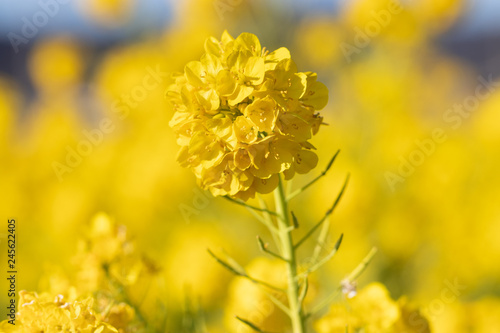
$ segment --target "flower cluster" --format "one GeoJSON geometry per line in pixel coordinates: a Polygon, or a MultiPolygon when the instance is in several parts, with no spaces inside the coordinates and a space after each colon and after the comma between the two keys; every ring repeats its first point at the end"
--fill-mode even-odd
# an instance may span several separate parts
{"type": "MultiPolygon", "coordinates": [[[[152,261],[137,251],[122,225],[117,225],[107,214],[99,213],[91,221],[87,237],[79,242],[78,253],[75,257],[75,276],[71,279],[63,273],[52,269],[41,279],[41,285],[45,285],[41,293],[20,291],[16,325],[12,325],[6,320],[0,323],[0,332],[11,333],[52,332],[109,333],[128,333],[142,331],[147,327],[153,327],[143,313],[151,312],[159,306],[159,296],[148,291],[157,287],[156,279],[161,269],[152,261]]],[[[155,316],[164,316],[164,311],[156,310],[155,316]]]]}
{"type": "Polygon", "coordinates": [[[318,333],[342,333],[347,332],[346,326],[350,328],[347,330],[357,332],[360,330],[375,333],[397,333],[401,332],[414,333],[430,333],[430,327],[428,321],[417,309],[410,305],[405,297],[400,298],[397,302],[393,300],[385,286],[379,283],[371,283],[360,291],[358,294],[348,299],[349,306],[338,304],[332,305],[328,314],[324,317],[315,323],[315,328],[318,333]]]}
{"type": "Polygon", "coordinates": [[[20,291],[19,310],[17,317],[18,322],[14,325],[9,324],[5,321],[0,324],[0,328],[6,332],[19,333],[42,332],[69,332],[92,333],[102,333],[119,332],[117,329],[108,323],[101,321],[93,310],[94,299],[90,297],[85,299],[80,300],[68,301],[61,295],[53,297],[47,294],[38,295],[32,292],[20,291]]]}
{"type": "Polygon", "coordinates": [[[175,83],[168,88],[167,97],[175,112],[170,124],[177,136],[177,141],[181,148],[177,158],[181,165],[193,170],[201,187],[210,190],[214,196],[227,195],[244,200],[254,197],[256,193],[269,193],[277,187],[279,174],[283,173],[285,179],[291,179],[295,173],[306,173],[316,166],[318,159],[309,140],[319,129],[323,119],[316,111],[324,108],[328,100],[328,91],[325,85],[317,81],[317,73],[297,71],[297,67],[290,57],[290,52],[283,47],[271,52],[262,47],[257,37],[249,33],[243,33],[235,39],[225,31],[220,42],[212,36],[205,41],[205,52],[199,61],[188,62],[183,73],[174,75],[175,83]]]}

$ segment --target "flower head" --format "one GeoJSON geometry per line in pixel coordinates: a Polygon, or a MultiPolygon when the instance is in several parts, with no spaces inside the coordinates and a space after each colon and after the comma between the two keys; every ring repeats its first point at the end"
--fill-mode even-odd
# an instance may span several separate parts
{"type": "Polygon", "coordinates": [[[184,67],[184,72],[173,76],[175,81],[168,89],[167,96],[175,112],[170,124],[177,135],[177,142],[181,147],[177,160],[184,166],[193,170],[201,187],[210,191],[214,196],[225,195],[245,200],[259,193],[269,193],[277,187],[279,174],[283,174],[286,179],[291,179],[295,173],[306,173],[316,166],[318,159],[309,140],[319,129],[323,118],[316,112],[326,106],[328,94],[326,86],[318,81],[315,72],[298,72],[287,48],[280,48],[271,53],[261,47],[258,37],[249,33],[243,33],[235,39],[225,31],[220,41],[212,36],[205,41],[205,52],[199,61],[191,61],[184,67]]]}

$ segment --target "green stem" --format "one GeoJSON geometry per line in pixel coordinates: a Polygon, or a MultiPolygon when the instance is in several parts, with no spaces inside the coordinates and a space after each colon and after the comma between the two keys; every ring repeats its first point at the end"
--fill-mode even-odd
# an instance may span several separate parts
{"type": "Polygon", "coordinates": [[[278,187],[275,191],[275,197],[276,211],[279,217],[277,218],[278,224],[279,236],[283,257],[286,261],[287,267],[287,276],[288,282],[287,291],[290,313],[289,313],[291,320],[293,333],[306,333],[303,309],[301,305],[299,293],[299,282],[296,278],[297,274],[297,263],[295,250],[291,233],[292,231],[287,202],[282,179],[280,179],[278,187]]]}

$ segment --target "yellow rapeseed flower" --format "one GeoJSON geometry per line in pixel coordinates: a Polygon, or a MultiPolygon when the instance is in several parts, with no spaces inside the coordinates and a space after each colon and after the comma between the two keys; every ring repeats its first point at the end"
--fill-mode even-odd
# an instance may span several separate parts
{"type": "Polygon", "coordinates": [[[316,111],[325,107],[328,100],[328,92],[325,85],[317,81],[317,74],[310,72],[299,72],[287,49],[282,47],[271,53],[263,48],[255,34],[243,33],[235,39],[225,31],[220,41],[212,36],[205,41],[205,52],[199,61],[191,61],[184,67],[184,72],[174,75],[175,83],[168,88],[167,96],[175,112],[170,124],[176,134],[181,148],[177,158],[181,165],[193,170],[201,187],[210,191],[215,196],[227,195],[244,200],[255,197],[255,193],[269,193],[278,186],[278,174],[283,173],[286,179],[291,179],[295,173],[306,173],[316,166],[318,159],[309,140],[318,130],[323,118],[316,111]]]}
{"type": "Polygon", "coordinates": [[[119,332],[116,328],[98,319],[98,315],[94,312],[93,307],[94,299],[90,297],[85,299],[71,301],[67,300],[61,295],[53,297],[47,294],[43,294],[39,295],[32,292],[21,291],[19,294],[19,308],[17,313],[15,326],[2,322],[0,328],[4,329],[8,329],[7,332],[25,333],[38,332],[69,332],[92,333],[102,333],[119,332]]]}

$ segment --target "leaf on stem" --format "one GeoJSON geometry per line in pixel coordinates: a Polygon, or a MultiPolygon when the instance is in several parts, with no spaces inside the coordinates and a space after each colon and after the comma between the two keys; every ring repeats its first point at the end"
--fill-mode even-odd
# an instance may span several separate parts
{"type": "Polygon", "coordinates": [[[238,276],[240,276],[246,278],[254,283],[276,290],[280,292],[285,292],[284,290],[278,287],[272,285],[266,282],[253,278],[247,274],[243,268],[238,264],[236,262],[234,259],[228,257],[234,265],[235,263],[237,267],[237,268],[234,267],[229,263],[219,258],[209,249],[207,249],[208,253],[220,264],[234,274],[238,276]]]}
{"type": "Polygon", "coordinates": [[[318,269],[323,265],[329,261],[337,252],[341,244],[343,238],[343,234],[341,234],[334,247],[324,258],[312,266],[303,273],[298,275],[297,278],[306,275],[306,276],[311,273],[318,269]]]}
{"type": "Polygon", "coordinates": [[[268,243],[264,243],[260,236],[257,236],[257,240],[258,242],[259,248],[262,252],[270,254],[270,255],[286,262],[288,262],[288,260],[277,254],[273,252],[268,249],[269,244],[268,243]]]}
{"type": "Polygon", "coordinates": [[[322,224],[333,212],[338,204],[344,193],[348,183],[350,176],[349,174],[348,174],[344,183],[336,199],[330,208],[325,214],[321,220],[315,225],[309,231],[305,236],[296,243],[295,248],[297,248],[309,238],[322,224]]]}
{"type": "Polygon", "coordinates": [[[256,207],[248,204],[242,201],[234,199],[226,195],[222,197],[225,198],[225,199],[232,202],[254,210],[264,212],[270,214],[274,216],[278,216],[278,214],[276,212],[263,208],[256,207]]]}
{"type": "Polygon", "coordinates": [[[306,274],[302,288],[300,292],[299,299],[299,303],[302,307],[305,297],[306,297],[309,285],[308,282],[308,277],[306,274]]]}
{"type": "Polygon", "coordinates": [[[292,199],[296,196],[304,191],[312,185],[321,178],[326,175],[326,174],[329,170],[333,164],[336,158],[340,152],[340,150],[338,150],[328,163],[326,168],[322,171],[320,175],[319,175],[310,182],[301,188],[291,193],[287,198],[288,201],[292,199]]]}
{"type": "Polygon", "coordinates": [[[247,275],[246,272],[242,271],[238,271],[236,268],[232,267],[232,266],[216,256],[210,249],[207,249],[208,253],[220,264],[234,274],[238,276],[245,276],[247,275]]]}
{"type": "Polygon", "coordinates": [[[330,220],[328,217],[325,222],[323,224],[320,231],[311,259],[311,262],[316,262],[320,256],[321,252],[325,247],[326,241],[326,239],[329,233],[330,225],[330,220]]]}
{"type": "Polygon", "coordinates": [[[294,229],[298,229],[299,227],[299,225],[298,220],[293,211],[291,212],[293,224],[294,229]]]}
{"type": "Polygon", "coordinates": [[[368,254],[362,261],[346,278],[347,279],[342,280],[340,285],[328,296],[321,302],[316,306],[307,314],[305,315],[305,319],[307,319],[313,315],[317,313],[330,304],[341,291],[342,289],[342,282],[349,281],[353,281],[359,277],[363,272],[372,260],[377,251],[377,248],[372,248],[368,254]]]}
{"type": "Polygon", "coordinates": [[[373,247],[367,255],[357,267],[348,275],[346,279],[350,281],[353,281],[357,279],[364,271],[373,259],[378,250],[376,247],[373,247]]]}
{"type": "Polygon", "coordinates": [[[265,333],[265,331],[264,331],[254,324],[249,321],[238,316],[236,316],[236,319],[240,321],[251,328],[252,329],[257,332],[260,332],[265,333]]]}

